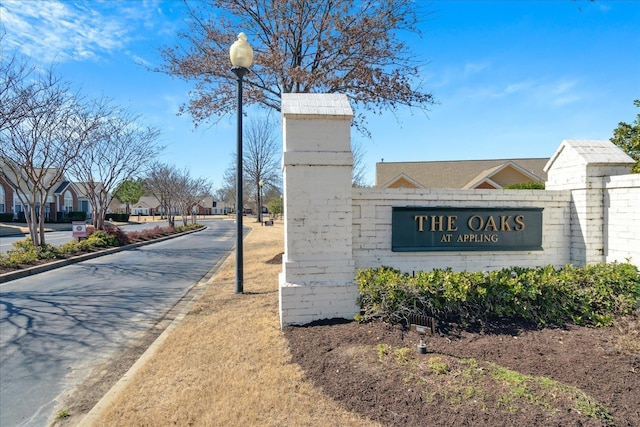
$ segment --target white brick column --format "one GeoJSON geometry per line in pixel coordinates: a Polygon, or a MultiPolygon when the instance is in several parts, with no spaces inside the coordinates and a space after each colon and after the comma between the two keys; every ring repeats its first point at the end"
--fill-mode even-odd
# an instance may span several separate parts
{"type": "Polygon", "coordinates": [[[605,228],[604,193],[606,176],[629,174],[629,168],[636,162],[618,147],[609,141],[589,140],[564,140],[544,168],[548,175],[546,190],[571,190],[572,197],[571,216],[571,250],[570,263],[580,265],[606,261],[604,232],[605,228]]]}
{"type": "Polygon", "coordinates": [[[357,289],[354,283],[355,269],[352,254],[352,191],[351,180],[353,161],[350,145],[350,126],[353,114],[346,95],[333,94],[283,94],[281,107],[283,124],[283,163],[285,250],[279,286],[280,314],[281,325],[302,324],[325,318],[352,318],[358,309],[356,303],[357,289]]]}

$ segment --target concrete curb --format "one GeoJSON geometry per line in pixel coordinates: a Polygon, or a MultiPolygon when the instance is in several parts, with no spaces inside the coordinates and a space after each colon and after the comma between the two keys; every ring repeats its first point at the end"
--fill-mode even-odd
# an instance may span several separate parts
{"type": "Polygon", "coordinates": [[[120,247],[110,248],[96,252],[84,254],[73,257],[19,270],[6,273],[0,275],[0,285],[4,284],[13,280],[30,276],[87,260],[110,254],[132,249],[154,243],[156,243],[173,238],[204,230],[208,228],[206,226],[199,229],[187,231],[147,241],[139,242],[120,247]]]}

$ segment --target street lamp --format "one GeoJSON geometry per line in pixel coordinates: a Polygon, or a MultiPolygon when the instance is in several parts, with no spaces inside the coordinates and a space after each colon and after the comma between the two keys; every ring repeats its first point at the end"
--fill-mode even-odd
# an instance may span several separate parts
{"type": "Polygon", "coordinates": [[[265,182],[261,179],[258,183],[259,190],[258,193],[258,222],[262,223],[262,188],[265,182]]]}
{"type": "Polygon", "coordinates": [[[231,70],[237,77],[238,84],[237,107],[237,154],[236,177],[236,201],[237,231],[236,254],[236,293],[243,293],[243,229],[242,224],[243,212],[242,189],[242,174],[243,170],[242,165],[242,89],[243,77],[249,72],[249,68],[252,64],[254,54],[252,48],[247,42],[247,36],[242,32],[238,34],[238,38],[232,45],[230,49],[230,59],[233,66],[231,70]]]}

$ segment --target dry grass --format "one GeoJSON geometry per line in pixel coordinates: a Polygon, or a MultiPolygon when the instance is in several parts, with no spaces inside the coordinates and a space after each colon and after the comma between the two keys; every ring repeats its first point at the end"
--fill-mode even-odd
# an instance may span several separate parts
{"type": "Polygon", "coordinates": [[[159,349],[104,412],[94,425],[107,426],[155,426],[178,425],[217,426],[367,426],[376,424],[344,410],[305,380],[304,374],[298,365],[292,364],[286,340],[279,327],[278,310],[278,275],[282,265],[265,263],[283,250],[283,227],[278,223],[272,227],[255,227],[245,240],[245,295],[235,295],[235,257],[231,256],[224,264],[219,274],[213,277],[207,290],[185,318],[166,340],[159,349]]]}

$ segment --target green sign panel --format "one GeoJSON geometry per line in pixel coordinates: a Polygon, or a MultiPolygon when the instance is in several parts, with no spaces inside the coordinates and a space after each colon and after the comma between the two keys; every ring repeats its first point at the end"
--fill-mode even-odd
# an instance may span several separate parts
{"type": "Polygon", "coordinates": [[[542,208],[460,208],[438,207],[393,207],[392,216],[392,251],[400,252],[419,251],[503,251],[542,250],[542,208]]]}

